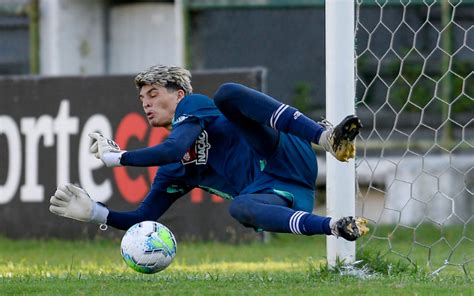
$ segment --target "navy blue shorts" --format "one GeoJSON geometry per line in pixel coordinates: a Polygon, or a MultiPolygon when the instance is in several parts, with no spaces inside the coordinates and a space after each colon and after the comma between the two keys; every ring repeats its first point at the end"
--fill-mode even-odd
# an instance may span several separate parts
{"type": "Polygon", "coordinates": [[[315,185],[317,174],[317,163],[316,156],[309,142],[292,135],[280,133],[279,143],[275,153],[268,158],[260,161],[260,172],[252,183],[243,190],[240,194],[265,193],[273,193],[282,196],[290,201],[292,209],[312,212],[314,205],[315,189],[315,185]]]}

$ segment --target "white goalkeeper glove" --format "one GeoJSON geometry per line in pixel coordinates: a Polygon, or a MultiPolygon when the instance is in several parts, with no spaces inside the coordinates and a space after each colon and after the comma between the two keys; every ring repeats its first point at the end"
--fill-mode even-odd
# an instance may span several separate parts
{"type": "Polygon", "coordinates": [[[125,150],[121,150],[117,143],[101,135],[100,133],[95,132],[88,135],[93,139],[93,143],[90,148],[90,152],[97,158],[101,160],[107,167],[112,167],[121,166],[120,162],[122,154],[126,152],[125,150]]]}
{"type": "Polygon", "coordinates": [[[57,215],[85,222],[93,222],[99,224],[105,224],[106,222],[109,211],[106,207],[94,201],[83,188],[71,184],[67,184],[63,185],[59,185],[54,195],[51,197],[49,211],[57,215]]]}

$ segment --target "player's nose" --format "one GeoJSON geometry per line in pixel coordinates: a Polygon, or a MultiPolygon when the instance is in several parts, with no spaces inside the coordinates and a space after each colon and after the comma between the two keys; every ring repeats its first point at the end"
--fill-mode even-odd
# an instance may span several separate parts
{"type": "Polygon", "coordinates": [[[142,104],[143,109],[145,109],[145,110],[151,106],[151,104],[149,102],[145,101],[143,101],[142,104]]]}

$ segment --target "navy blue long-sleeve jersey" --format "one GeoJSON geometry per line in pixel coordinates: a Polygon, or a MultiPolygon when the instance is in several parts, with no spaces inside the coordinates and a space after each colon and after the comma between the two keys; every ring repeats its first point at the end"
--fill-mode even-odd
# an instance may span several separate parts
{"type": "Polygon", "coordinates": [[[305,201],[300,204],[295,203],[294,209],[311,210],[314,196],[314,183],[317,172],[316,158],[309,142],[288,134],[280,133],[279,148],[272,156],[265,158],[253,150],[239,132],[237,127],[220,112],[211,99],[203,95],[193,94],[185,97],[178,103],[169,137],[162,143],[156,146],[127,152],[122,155],[121,164],[128,166],[160,166],[152,184],[151,190],[137,209],[129,212],[117,212],[110,210],[107,220],[107,224],[120,229],[126,229],[138,222],[146,220],[156,220],[180,197],[192,189],[197,187],[227,199],[243,194],[263,192],[280,194],[285,197],[302,196],[305,201]]]}

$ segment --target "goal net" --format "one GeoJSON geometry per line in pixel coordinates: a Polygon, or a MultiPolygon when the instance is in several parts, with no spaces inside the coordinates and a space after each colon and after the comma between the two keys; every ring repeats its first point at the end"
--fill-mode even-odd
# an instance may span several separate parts
{"type": "Polygon", "coordinates": [[[365,124],[357,143],[358,147],[356,163],[357,188],[356,213],[370,219],[372,225],[370,234],[359,243],[359,249],[379,252],[382,257],[391,257],[426,268],[433,273],[450,270],[471,274],[474,263],[474,76],[471,72],[474,68],[474,1],[446,0],[438,1],[430,0],[356,0],[356,112],[365,124]]]}

